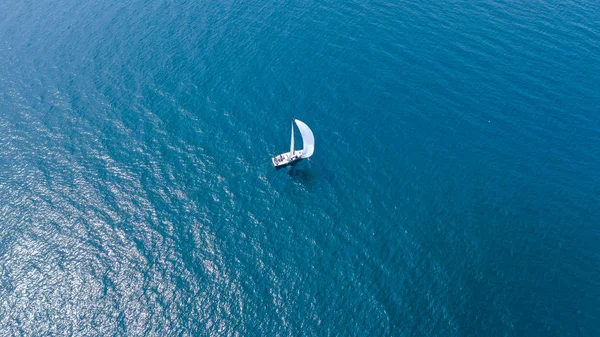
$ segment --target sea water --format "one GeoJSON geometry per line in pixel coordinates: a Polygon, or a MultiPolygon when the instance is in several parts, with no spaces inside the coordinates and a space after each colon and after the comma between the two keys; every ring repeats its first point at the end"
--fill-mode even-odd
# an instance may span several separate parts
{"type": "Polygon", "coordinates": [[[590,0],[360,1],[168,1],[164,0],[40,1],[0,1],[0,336],[599,336],[600,329],[600,2],[590,0]],[[275,170],[270,158],[289,149],[291,117],[308,123],[316,137],[315,156],[291,168],[275,170]]]}

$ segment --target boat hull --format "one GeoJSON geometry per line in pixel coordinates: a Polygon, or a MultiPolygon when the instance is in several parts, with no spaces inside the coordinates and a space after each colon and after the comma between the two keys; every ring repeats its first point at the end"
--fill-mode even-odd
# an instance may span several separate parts
{"type": "Polygon", "coordinates": [[[293,152],[293,156],[290,152],[283,153],[279,155],[272,158],[272,162],[275,167],[279,168],[294,164],[298,162],[302,159],[302,150],[301,150],[293,152]]]}

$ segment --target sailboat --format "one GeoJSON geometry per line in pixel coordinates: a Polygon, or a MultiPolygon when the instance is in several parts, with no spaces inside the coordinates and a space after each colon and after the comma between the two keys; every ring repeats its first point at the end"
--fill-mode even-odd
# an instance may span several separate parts
{"type": "Polygon", "coordinates": [[[307,158],[313,155],[314,151],[314,147],[315,141],[314,136],[311,130],[305,123],[301,121],[296,119],[292,119],[291,142],[290,147],[290,151],[279,155],[272,158],[273,165],[276,167],[281,167],[298,162],[302,159],[307,158]],[[303,145],[303,150],[294,150],[294,123],[298,128],[302,137],[303,145]]]}

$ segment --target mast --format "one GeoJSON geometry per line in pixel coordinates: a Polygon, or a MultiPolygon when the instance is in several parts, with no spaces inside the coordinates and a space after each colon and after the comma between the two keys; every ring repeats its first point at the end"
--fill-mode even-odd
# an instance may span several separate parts
{"type": "Polygon", "coordinates": [[[290,152],[290,156],[293,156],[294,152],[294,121],[292,118],[292,128],[291,137],[290,152]]]}

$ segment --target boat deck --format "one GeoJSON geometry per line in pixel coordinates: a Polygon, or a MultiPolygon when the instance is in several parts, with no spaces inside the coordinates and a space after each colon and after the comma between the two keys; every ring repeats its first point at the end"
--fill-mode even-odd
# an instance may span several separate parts
{"type": "Polygon", "coordinates": [[[280,167],[288,165],[297,161],[300,159],[303,151],[301,150],[297,150],[299,151],[294,151],[294,155],[290,155],[290,152],[283,153],[277,156],[272,158],[273,165],[276,167],[280,167]]]}

